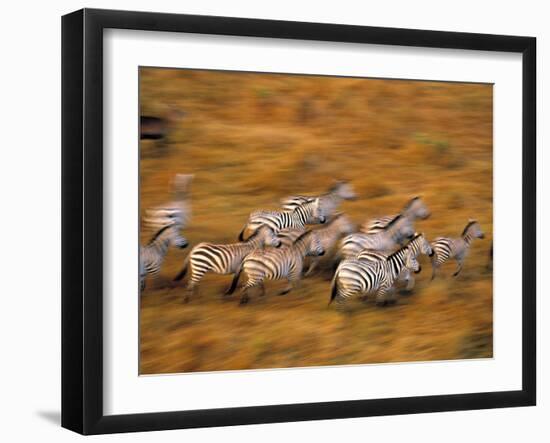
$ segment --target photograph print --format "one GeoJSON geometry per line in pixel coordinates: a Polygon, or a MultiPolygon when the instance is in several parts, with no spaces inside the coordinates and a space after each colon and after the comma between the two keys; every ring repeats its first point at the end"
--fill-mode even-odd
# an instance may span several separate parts
{"type": "Polygon", "coordinates": [[[139,370],[141,375],[260,369],[273,369],[493,358],[493,84],[143,67],[139,67],[140,191],[139,329],[139,370]]]}

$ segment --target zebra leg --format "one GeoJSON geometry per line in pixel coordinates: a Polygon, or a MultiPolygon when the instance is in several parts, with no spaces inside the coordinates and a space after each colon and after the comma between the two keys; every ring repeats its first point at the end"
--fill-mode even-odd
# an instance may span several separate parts
{"type": "Polygon", "coordinates": [[[249,301],[248,291],[252,288],[257,286],[260,285],[263,287],[263,281],[254,281],[248,280],[246,284],[243,287],[241,293],[241,298],[239,304],[242,305],[247,304],[249,301]]]}
{"type": "Polygon", "coordinates": [[[265,295],[265,286],[263,282],[260,284],[259,285],[259,290],[260,288],[259,296],[262,297],[265,295]]]}
{"type": "Polygon", "coordinates": [[[279,291],[279,295],[285,295],[289,293],[293,288],[293,287],[292,283],[290,279],[288,279],[288,283],[286,287],[280,292],[279,291]]]}
{"type": "Polygon", "coordinates": [[[385,288],[380,288],[376,295],[376,305],[379,306],[386,306],[390,301],[388,299],[394,298],[392,296],[392,288],[388,287],[383,287],[385,288]]]}
{"type": "Polygon", "coordinates": [[[280,295],[284,295],[290,292],[294,287],[299,285],[302,271],[302,269],[297,269],[293,271],[292,271],[288,277],[287,278],[288,284],[286,288],[281,292],[280,291],[280,295]]]}
{"type": "Polygon", "coordinates": [[[313,270],[316,269],[317,266],[319,261],[318,259],[312,259],[309,267],[306,272],[305,271],[304,277],[306,277],[312,274],[313,270]]]}
{"type": "Polygon", "coordinates": [[[458,276],[458,274],[462,271],[463,265],[463,260],[461,259],[457,259],[457,263],[458,265],[456,270],[453,275],[454,277],[458,276]]]}
{"type": "Polygon", "coordinates": [[[184,297],[183,300],[184,303],[188,303],[190,300],[191,296],[195,297],[197,286],[195,282],[191,281],[190,281],[185,291],[184,297]]]}
{"type": "Polygon", "coordinates": [[[436,276],[437,271],[440,265],[440,264],[438,261],[437,257],[433,259],[432,260],[432,273],[431,280],[433,281],[436,276]]]}
{"type": "Polygon", "coordinates": [[[415,279],[413,275],[411,274],[408,279],[406,287],[405,286],[405,291],[407,291],[409,292],[413,290],[415,283],[415,279]]]}

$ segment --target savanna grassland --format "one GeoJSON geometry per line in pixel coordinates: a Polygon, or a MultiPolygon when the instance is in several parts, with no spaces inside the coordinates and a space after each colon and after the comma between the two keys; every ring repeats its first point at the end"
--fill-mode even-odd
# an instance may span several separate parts
{"type": "MultiPolygon", "coordinates": [[[[184,250],[171,250],[157,280],[150,280],[141,298],[140,323],[140,372],[144,374],[260,368],[289,367],[492,357],[492,271],[487,267],[492,235],[492,85],[154,69],[142,69],[140,86],[141,114],[164,116],[176,107],[187,114],[173,123],[167,144],[147,140],[141,142],[141,210],[169,201],[170,181],[176,173],[194,173],[192,188],[192,220],[183,233],[192,246],[184,250]],[[443,266],[440,276],[430,283],[431,268],[426,256],[420,259],[423,267],[412,295],[401,295],[395,305],[379,308],[372,302],[355,302],[350,316],[328,307],[330,275],[326,270],[302,281],[301,287],[285,296],[276,295],[284,282],[268,282],[265,297],[252,296],[249,305],[239,306],[239,295],[221,299],[232,277],[207,275],[200,286],[198,295],[187,304],[182,303],[186,281],[172,283],[191,247],[202,241],[234,243],[250,212],[257,209],[277,209],[280,198],[294,194],[318,194],[326,191],[335,178],[351,181],[360,199],[343,203],[341,208],[358,224],[372,217],[397,213],[412,196],[421,195],[433,215],[415,226],[430,239],[440,236],[459,236],[470,217],[479,220],[486,239],[475,241],[462,273],[453,279],[454,262],[443,266]]],[[[142,244],[153,234],[142,228],[142,244]]]]}

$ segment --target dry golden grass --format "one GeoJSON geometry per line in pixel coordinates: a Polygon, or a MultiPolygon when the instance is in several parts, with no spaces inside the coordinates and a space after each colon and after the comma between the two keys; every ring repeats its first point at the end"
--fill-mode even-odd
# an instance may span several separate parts
{"type": "MultiPolygon", "coordinates": [[[[432,217],[416,225],[430,239],[440,236],[458,236],[469,218],[478,219],[487,238],[474,243],[462,274],[453,279],[454,263],[443,267],[440,278],[430,283],[430,264],[423,258],[424,271],[419,275],[413,295],[401,296],[395,306],[384,308],[357,301],[349,317],[327,307],[330,283],[324,273],[304,280],[300,288],[283,297],[275,295],[281,283],[268,283],[266,297],[252,297],[249,305],[240,308],[237,296],[223,301],[220,296],[232,277],[208,275],[200,285],[198,297],[183,305],[184,283],[173,287],[171,283],[189,250],[171,251],[158,279],[150,282],[141,299],[140,324],[140,370],[143,374],[180,372],[492,357],[492,273],[486,268],[492,236],[492,86],[485,85],[177,70],[141,69],[141,114],[165,115],[170,105],[186,110],[187,116],[173,128],[167,147],[150,140],[141,143],[141,209],[164,203],[169,197],[169,182],[175,173],[195,173],[192,193],[193,219],[184,233],[193,246],[201,241],[234,242],[250,211],[261,208],[276,209],[279,199],[293,193],[323,193],[335,178],[350,179],[361,199],[341,206],[357,224],[373,216],[396,213],[413,195],[421,195],[432,212],[432,217]]],[[[143,243],[152,234],[142,231],[143,243]]]]}

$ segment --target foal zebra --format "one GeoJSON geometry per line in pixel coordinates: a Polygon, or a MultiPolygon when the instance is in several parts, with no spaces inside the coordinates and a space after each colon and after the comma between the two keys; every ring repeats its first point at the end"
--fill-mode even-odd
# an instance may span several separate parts
{"type": "MultiPolygon", "coordinates": [[[[418,258],[418,255],[423,254],[433,258],[434,252],[430,244],[423,233],[417,233],[413,239],[405,246],[410,249],[415,258],[418,258]]],[[[359,260],[370,261],[375,262],[387,259],[387,255],[369,250],[365,250],[358,254],[356,258],[359,260]]],[[[414,288],[415,281],[414,277],[406,267],[403,273],[399,276],[398,281],[401,282],[406,283],[406,290],[410,291],[414,288]]]]}
{"type": "Polygon", "coordinates": [[[239,240],[243,242],[245,233],[248,229],[253,232],[257,230],[260,226],[265,225],[269,227],[276,233],[286,228],[294,228],[303,229],[308,224],[325,223],[326,218],[323,212],[320,208],[320,200],[317,198],[313,200],[297,206],[291,211],[258,211],[251,213],[248,220],[239,235],[239,240]]]}
{"type": "Polygon", "coordinates": [[[139,263],[140,277],[140,289],[142,292],[145,288],[145,280],[148,275],[155,277],[159,272],[168,250],[168,246],[172,245],[178,248],[182,249],[188,246],[188,241],[183,237],[179,235],[179,225],[173,223],[163,227],[157,232],[146,246],[140,247],[140,259],[139,263]]]}
{"type": "Polygon", "coordinates": [[[266,246],[272,246],[279,247],[281,242],[270,228],[266,226],[261,226],[245,243],[225,244],[200,243],[193,248],[186,258],[182,269],[178,275],[173,280],[178,281],[185,277],[190,263],[191,269],[191,275],[188,283],[184,300],[186,303],[189,299],[189,295],[194,293],[198,284],[207,272],[213,272],[219,274],[231,274],[237,272],[243,260],[248,254],[257,249],[266,246]]]}
{"type": "Polygon", "coordinates": [[[281,295],[288,293],[293,287],[293,284],[298,283],[302,275],[304,258],[307,256],[322,256],[324,252],[318,237],[315,231],[308,230],[295,240],[291,246],[285,248],[257,250],[248,255],[243,261],[239,271],[235,274],[231,286],[227,292],[229,294],[233,293],[237,286],[240,276],[244,270],[247,275],[247,282],[243,285],[240,303],[244,304],[249,301],[248,290],[253,287],[260,286],[262,296],[265,292],[264,283],[265,280],[277,280],[286,278],[288,282],[287,286],[281,293],[281,295]]]}
{"type": "Polygon", "coordinates": [[[311,201],[318,197],[320,201],[320,206],[324,213],[327,217],[331,217],[343,200],[356,200],[357,196],[354,191],[352,185],[345,181],[337,181],[328,191],[328,192],[317,197],[312,197],[301,195],[286,197],[280,202],[285,211],[292,211],[298,206],[311,201]]]}
{"type": "MultiPolygon", "coordinates": [[[[430,213],[427,207],[421,199],[418,196],[411,199],[405,206],[401,214],[404,218],[409,219],[412,225],[417,219],[425,219],[429,217],[430,213]]],[[[360,231],[366,233],[370,234],[379,232],[385,228],[395,217],[395,216],[386,216],[370,220],[366,222],[361,226],[360,231]]]]}
{"type": "Polygon", "coordinates": [[[398,215],[381,230],[375,233],[369,234],[361,232],[351,234],[345,237],[341,242],[338,257],[339,260],[353,257],[365,249],[376,251],[389,253],[394,251],[401,243],[405,239],[414,237],[414,230],[410,220],[400,215],[398,215]]]}
{"type": "Polygon", "coordinates": [[[476,220],[470,220],[459,238],[445,238],[443,237],[437,238],[431,243],[435,254],[432,258],[432,280],[435,278],[437,269],[445,262],[452,258],[456,260],[458,266],[453,275],[455,277],[460,273],[472,242],[475,238],[483,239],[484,235],[479,224],[476,220]]]}
{"type": "Polygon", "coordinates": [[[385,304],[387,295],[393,294],[394,288],[394,283],[403,273],[412,271],[416,273],[420,272],[421,268],[413,252],[409,247],[405,246],[387,257],[381,257],[377,260],[369,260],[354,258],[343,261],[339,266],[332,281],[330,304],[335,300],[340,307],[351,297],[375,293],[377,304],[385,304]]]}

